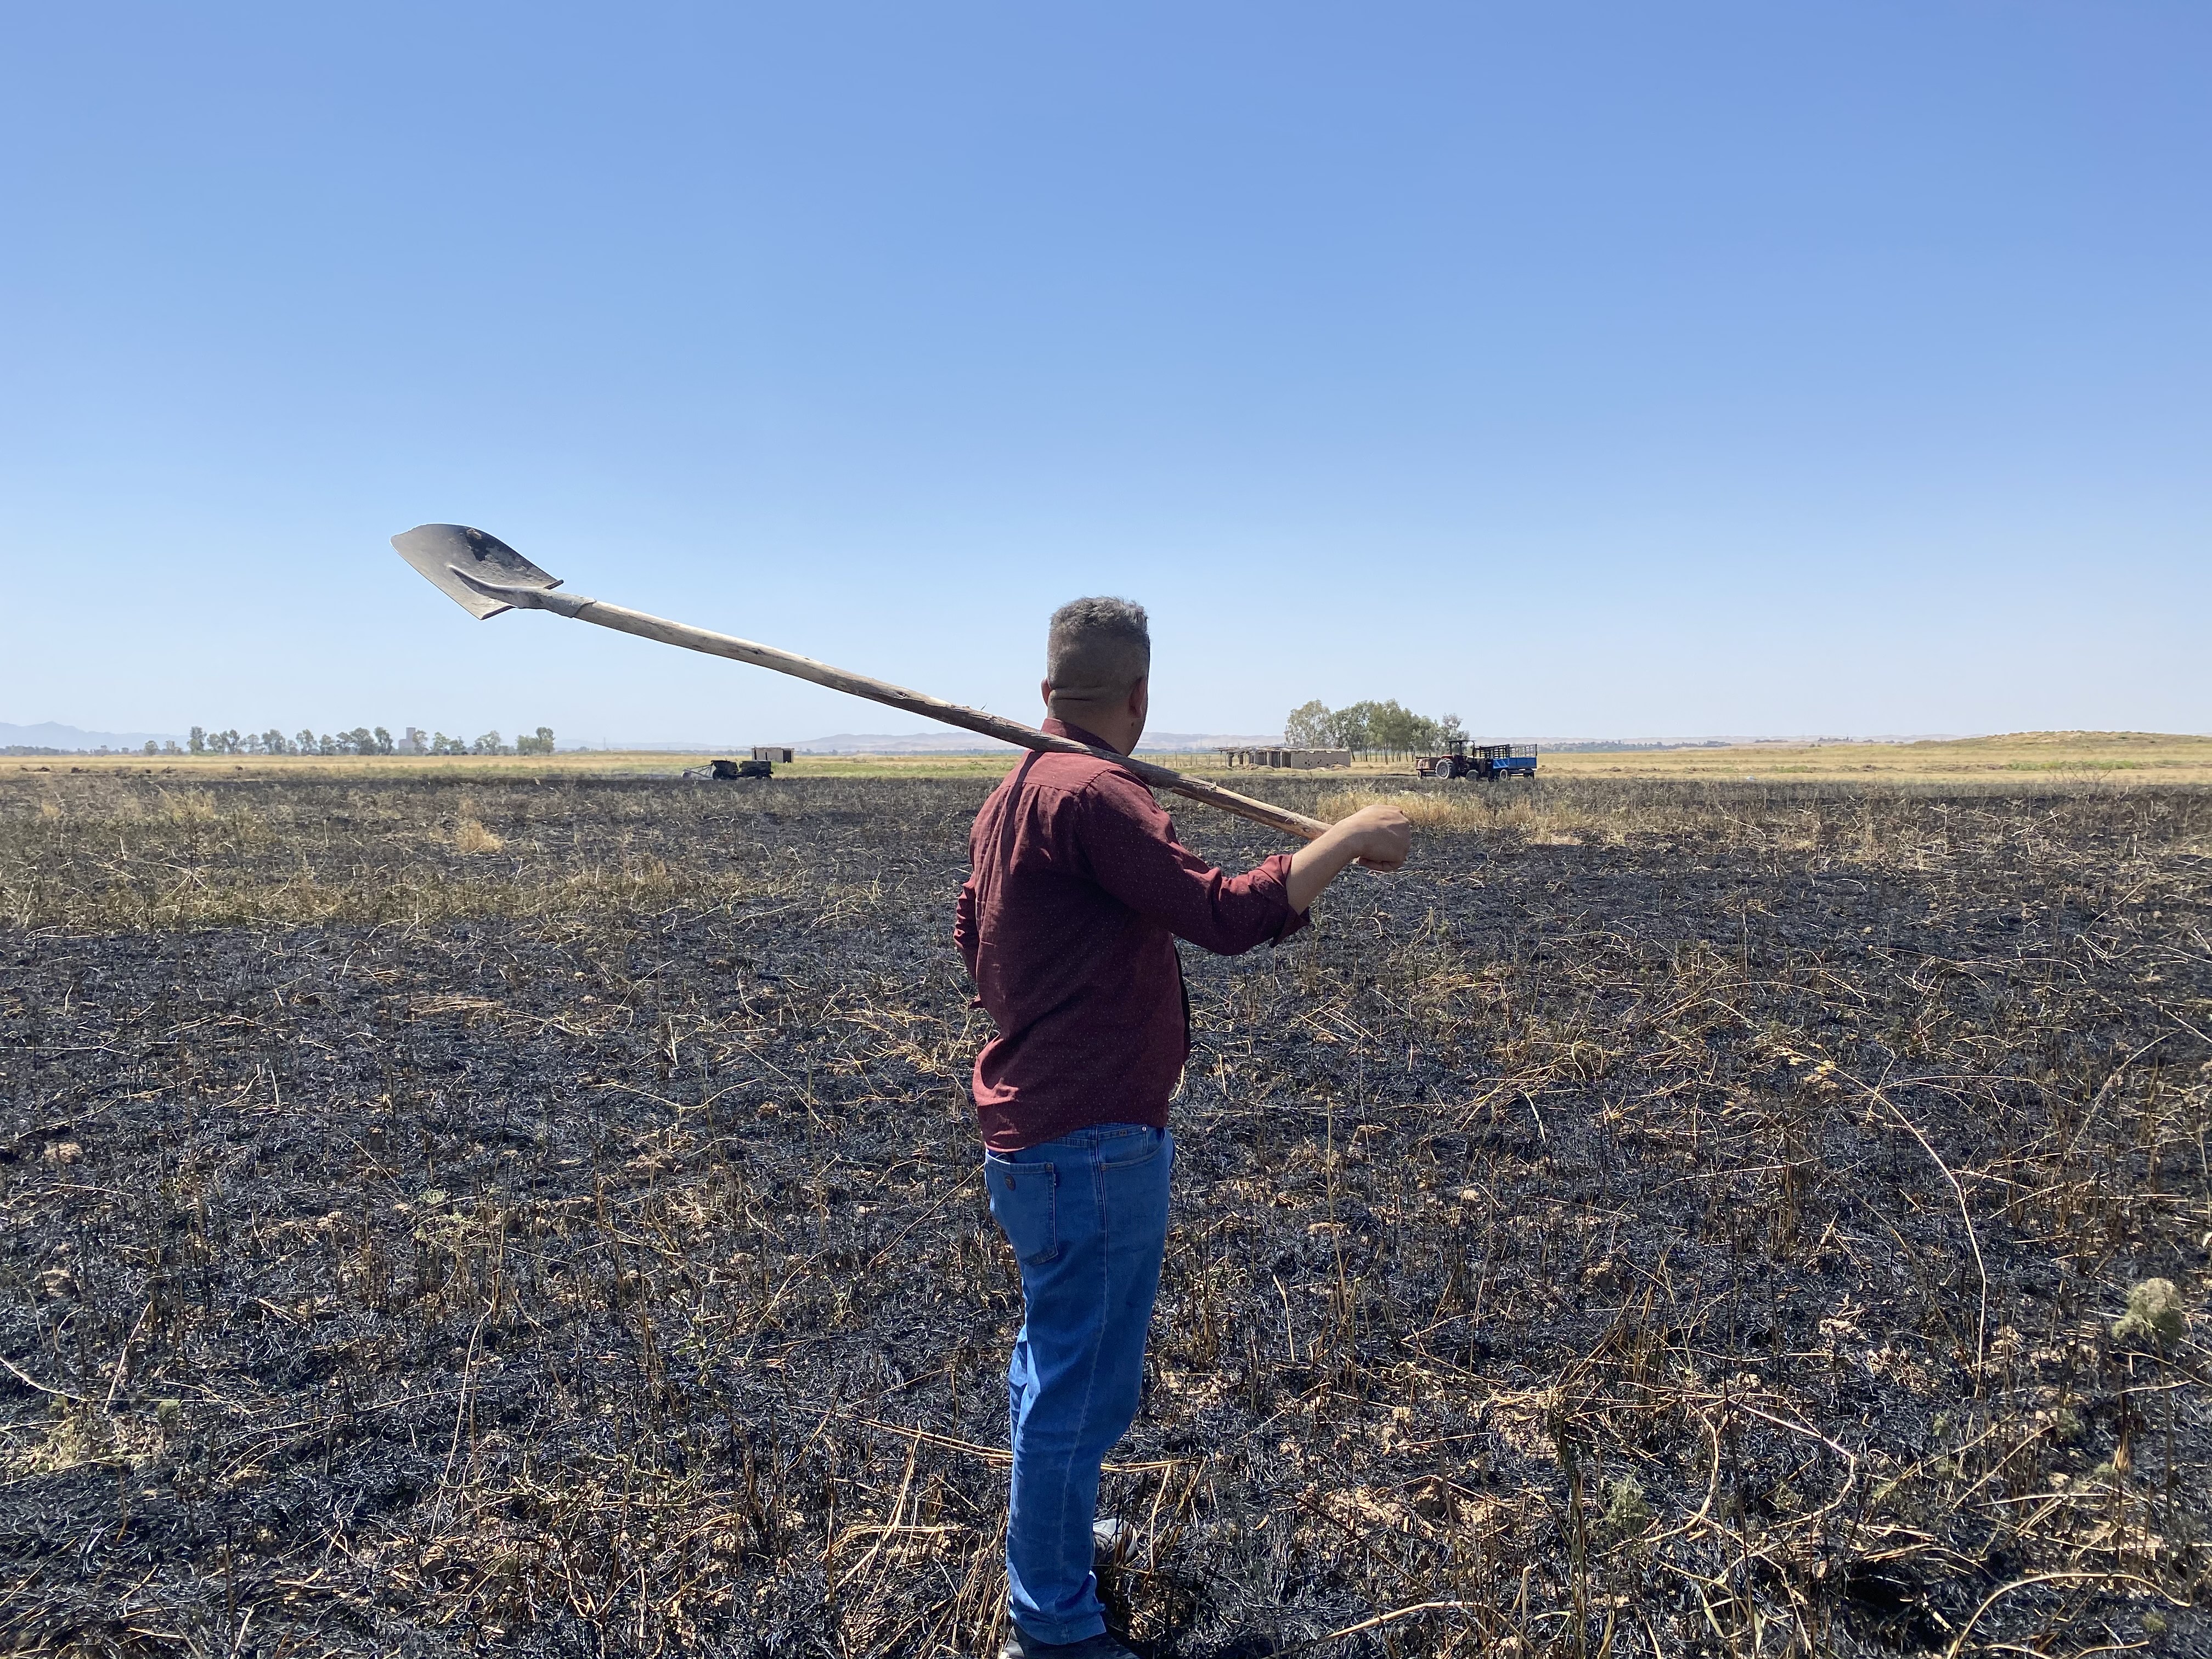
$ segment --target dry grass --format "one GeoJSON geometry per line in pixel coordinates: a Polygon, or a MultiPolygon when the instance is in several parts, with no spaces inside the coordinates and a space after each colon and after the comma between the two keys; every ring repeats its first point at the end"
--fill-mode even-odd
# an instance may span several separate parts
{"type": "MultiPolygon", "coordinates": [[[[1346,789],[1325,794],[1316,803],[1316,815],[1331,823],[1370,805],[1385,805],[1399,808],[1419,830],[1513,835],[1535,844],[1579,845],[1587,838],[1611,836],[1617,843],[1632,830],[1625,816],[1608,816],[1552,799],[1534,801],[1526,790],[1471,793],[1454,787],[1436,787],[1420,790],[1346,789]]],[[[1636,816],[1632,827],[1650,832],[1664,826],[1666,817],[1645,812],[1636,816]]]]}
{"type": "Polygon", "coordinates": [[[90,930],[377,923],[416,927],[469,916],[588,920],[686,900],[712,905],[778,890],[787,883],[782,872],[739,873],[691,845],[692,836],[709,833],[731,799],[703,786],[654,785],[650,794],[613,797],[600,834],[576,836],[574,781],[487,787],[483,779],[390,778],[362,787],[349,780],[236,780],[190,790],[152,780],[87,776],[30,780],[0,798],[0,925],[54,925],[90,930]]]}
{"type": "MultiPolygon", "coordinates": [[[[1540,757],[1540,775],[1548,780],[1663,781],[1681,783],[1820,781],[1886,785],[2010,785],[2038,787],[2057,781],[2201,786],[2212,782],[2212,737],[2140,732],[2028,732],[1995,737],[1899,744],[1766,743],[1672,750],[1569,752],[1547,749],[1540,757]]],[[[1411,775],[1406,762],[1377,760],[1316,775],[1358,787],[1389,788],[1386,780],[1411,775]]],[[[1210,758],[1194,757],[1181,763],[1188,769],[1212,769],[1210,758]]],[[[1265,778],[1268,774],[1238,770],[1237,778],[1265,778]]],[[[1494,786],[1472,785],[1477,793],[1494,786]]]]}
{"type": "Polygon", "coordinates": [[[487,829],[479,819],[472,816],[463,816],[458,820],[453,842],[456,850],[464,854],[501,852],[505,845],[503,838],[487,829]]]}
{"type": "Polygon", "coordinates": [[[1718,749],[1544,755],[1540,765],[1556,775],[1689,780],[1848,780],[1863,781],[1986,781],[2014,778],[2102,778],[2115,783],[2212,784],[2212,737],[2142,732],[2029,732],[1986,738],[1901,744],[1749,744],[1718,749]]]}
{"type": "MultiPolygon", "coordinates": [[[[630,776],[671,778],[719,757],[744,757],[746,747],[696,751],[576,750],[546,756],[336,757],[119,756],[0,757],[0,775],[27,779],[88,778],[156,780],[177,787],[248,779],[365,782],[481,781],[495,785],[630,776]]],[[[986,751],[969,754],[811,756],[776,764],[777,775],[809,778],[994,777],[1003,775],[1024,751],[1009,746],[988,745],[986,751]]]]}
{"type": "MultiPolygon", "coordinates": [[[[2014,814],[2045,801],[2056,813],[2103,811],[2132,787],[2104,779],[2008,778],[1949,784],[1923,780],[1878,784],[1796,779],[1757,781],[1607,777],[1562,773],[1528,783],[1413,782],[1346,787],[1341,781],[1267,779],[1249,791],[1333,820],[1377,802],[1396,805],[1424,830],[1508,844],[1624,847],[1656,842],[1729,850],[1753,857],[1827,855],[1924,868],[1984,830],[1990,817],[2014,814]]],[[[2174,804],[2203,798],[2187,793],[2152,794],[2141,811],[2179,837],[2178,845],[2200,854],[2211,849],[2201,817],[2174,804]]]]}
{"type": "MultiPolygon", "coordinates": [[[[1544,753],[1540,763],[1547,778],[1705,781],[1814,781],[1894,783],[1939,783],[2105,780],[2112,783],[2212,784],[2212,737],[2140,732],[2030,732],[1993,737],[1901,744],[1754,744],[1714,749],[1544,753]]],[[[185,788],[215,780],[246,778],[515,783],[623,776],[668,776],[742,749],[687,754],[652,751],[568,751],[551,757],[76,757],[0,758],[0,775],[158,779],[185,788]]],[[[983,751],[969,754],[809,757],[778,765],[778,775],[796,778],[986,778],[1004,775],[1023,751],[977,740],[983,751]]],[[[1179,769],[1264,787],[1271,775],[1240,768],[1230,773],[1212,751],[1147,757],[1179,769]]],[[[1378,760],[1314,776],[1341,787],[1389,787],[1384,780],[1411,775],[1404,762],[1378,760]]]]}

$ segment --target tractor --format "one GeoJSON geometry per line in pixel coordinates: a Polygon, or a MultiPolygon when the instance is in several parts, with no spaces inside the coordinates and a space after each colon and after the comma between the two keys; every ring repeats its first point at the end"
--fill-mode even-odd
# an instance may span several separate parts
{"type": "Polygon", "coordinates": [[[1537,770],[1537,748],[1534,745],[1492,744],[1470,746],[1462,740],[1455,740],[1449,745],[1448,753],[1417,757],[1417,771],[1420,776],[1443,781],[1456,778],[1470,778],[1486,781],[1513,777],[1534,778],[1537,770]]]}

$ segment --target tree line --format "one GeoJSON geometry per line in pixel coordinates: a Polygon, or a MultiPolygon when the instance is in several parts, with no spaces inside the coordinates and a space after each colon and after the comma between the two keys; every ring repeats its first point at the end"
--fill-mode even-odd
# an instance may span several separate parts
{"type": "Polygon", "coordinates": [[[1437,753],[1466,736],[1461,718],[1454,713],[1435,719],[1413,713],[1394,700],[1359,702],[1333,711],[1319,700],[1313,700],[1291,711],[1285,720],[1284,739],[1286,747],[1345,749],[1363,755],[1378,752],[1437,753]]]}
{"type": "Polygon", "coordinates": [[[366,756],[405,754],[498,756],[554,753],[554,732],[550,726],[540,726],[532,736],[518,736],[510,745],[495,729],[471,740],[437,732],[427,735],[419,728],[405,727],[404,737],[396,742],[389,730],[380,726],[319,735],[307,728],[289,738],[279,728],[242,733],[234,728],[216,732],[194,725],[182,749],[173,740],[160,744],[149,738],[143,746],[144,754],[204,754],[269,756],[366,756]]]}

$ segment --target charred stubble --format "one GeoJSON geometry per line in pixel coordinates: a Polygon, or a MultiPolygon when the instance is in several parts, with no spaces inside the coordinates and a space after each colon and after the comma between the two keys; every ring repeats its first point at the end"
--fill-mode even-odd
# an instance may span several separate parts
{"type": "MultiPolygon", "coordinates": [[[[2201,1304],[2208,1213],[2208,794],[2177,790],[1985,793],[1592,783],[1459,799],[1402,878],[1348,878],[1310,938],[1231,963],[1189,956],[1199,1038],[1176,1121],[1185,1154],[1144,1413],[1108,1483],[1139,1542],[1111,1589],[1150,1653],[1249,1656],[1341,1631],[1327,1654],[1944,1651],[2066,1630],[2058,1652],[2128,1640],[2199,1646],[2206,1449],[2202,1347],[2124,1349],[2108,1330],[2134,1281],[2163,1275],[2201,1304]]],[[[983,1651],[1000,1603],[1005,1362],[1019,1291],[979,1192],[963,1078],[982,1030],[945,936],[980,782],[241,782],[179,795],[100,779],[0,782],[0,1626],[24,1651],[935,1653],[983,1651]]],[[[1268,845],[1188,811],[1183,828],[1212,856],[1249,860],[1268,845]]],[[[1272,793],[1309,811],[1325,787],[1285,781],[1272,793]]]]}

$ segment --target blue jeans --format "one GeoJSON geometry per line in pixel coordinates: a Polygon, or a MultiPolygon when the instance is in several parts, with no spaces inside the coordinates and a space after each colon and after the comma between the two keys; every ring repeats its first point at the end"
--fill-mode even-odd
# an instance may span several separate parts
{"type": "Polygon", "coordinates": [[[1169,1132],[1139,1125],[1100,1125],[1011,1154],[984,1154],[990,1208],[1018,1259],[1026,1314],[1008,1366],[1012,1458],[1006,1548],[1011,1615],[1027,1637],[1048,1644],[1079,1642],[1106,1628],[1093,1571],[1093,1525],[1103,1461],[1133,1422],[1139,1401],[1146,1337],[1164,1259],[1174,1144],[1169,1132]]]}

